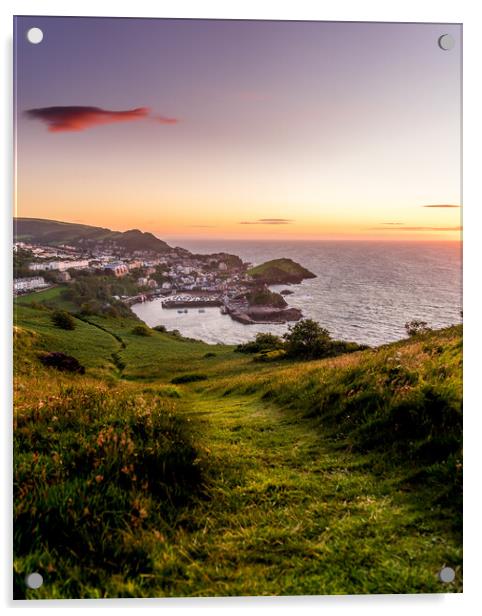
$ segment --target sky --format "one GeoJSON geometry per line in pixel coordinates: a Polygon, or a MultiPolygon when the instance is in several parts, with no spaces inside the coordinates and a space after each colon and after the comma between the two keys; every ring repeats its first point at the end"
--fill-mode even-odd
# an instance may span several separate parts
{"type": "Polygon", "coordinates": [[[56,17],[15,17],[15,91],[16,215],[84,223],[119,230],[138,228],[166,238],[459,240],[461,219],[461,56],[462,34],[461,25],[317,22],[245,21],[56,17]],[[43,40],[34,46],[25,37],[31,26],[43,29],[43,40]],[[437,39],[447,33],[455,39],[453,50],[441,50],[437,39]]]}

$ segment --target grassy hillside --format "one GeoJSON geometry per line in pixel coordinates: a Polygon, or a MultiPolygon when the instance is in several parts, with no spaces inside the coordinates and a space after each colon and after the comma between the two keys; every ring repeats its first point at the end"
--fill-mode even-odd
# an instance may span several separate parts
{"type": "Polygon", "coordinates": [[[16,596],[28,598],[356,593],[457,592],[462,589],[461,503],[461,327],[455,327],[377,348],[323,360],[297,362],[282,360],[261,364],[230,347],[186,340],[176,334],[147,330],[147,336],[135,333],[140,321],[124,317],[76,317],[73,331],[55,327],[50,316],[62,298],[53,291],[45,291],[46,307],[26,296],[16,301],[15,445],[15,566],[16,596]],[[76,357],[86,368],[86,375],[67,374],[41,365],[38,354],[57,350],[76,357]],[[40,570],[46,583],[38,590],[27,590],[22,581],[27,571],[40,570]],[[444,565],[456,568],[456,581],[444,586],[436,575],[444,565]]]}
{"type": "Polygon", "coordinates": [[[294,261],[288,258],[274,259],[249,269],[247,273],[255,280],[273,284],[280,283],[295,283],[300,282],[304,279],[317,277],[313,273],[294,261]]]}
{"type": "Polygon", "coordinates": [[[14,218],[14,233],[15,241],[30,241],[39,243],[56,245],[65,243],[75,245],[92,241],[98,242],[115,242],[119,246],[131,251],[138,250],[151,250],[157,252],[164,252],[170,249],[168,244],[157,238],[152,234],[135,229],[124,232],[111,231],[110,229],[75,223],[70,223],[44,219],[30,218],[14,218]]]}

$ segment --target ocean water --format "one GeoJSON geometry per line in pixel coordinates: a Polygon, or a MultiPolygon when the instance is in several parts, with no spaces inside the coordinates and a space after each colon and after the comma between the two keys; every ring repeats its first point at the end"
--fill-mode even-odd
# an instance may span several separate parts
{"type": "MultiPolygon", "coordinates": [[[[290,257],[318,276],[297,285],[272,286],[273,291],[288,288],[295,293],[286,297],[288,304],[302,309],[304,317],[315,319],[336,338],[374,345],[379,345],[406,337],[404,324],[413,319],[426,320],[431,327],[437,328],[461,322],[462,280],[461,244],[454,242],[295,241],[290,242],[268,241],[179,241],[170,243],[198,253],[210,253],[224,251],[239,255],[243,260],[256,264],[279,257],[290,257]]],[[[287,325],[243,325],[220,313],[219,308],[206,308],[203,314],[195,308],[181,314],[174,310],[163,309],[159,299],[132,307],[135,313],[150,326],[162,324],[169,329],[178,329],[183,335],[203,340],[210,343],[238,343],[253,339],[256,333],[269,331],[281,335],[287,330],[287,325]]]]}

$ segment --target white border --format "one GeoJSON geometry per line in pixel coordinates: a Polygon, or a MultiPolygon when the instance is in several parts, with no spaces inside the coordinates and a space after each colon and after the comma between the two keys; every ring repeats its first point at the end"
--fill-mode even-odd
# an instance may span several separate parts
{"type": "Polygon", "coordinates": [[[0,390],[3,394],[0,455],[3,462],[0,483],[0,496],[3,539],[0,578],[2,604],[9,609],[26,610],[59,607],[66,611],[80,607],[98,610],[108,607],[122,608],[157,607],[164,611],[219,610],[238,612],[248,609],[258,612],[274,609],[282,615],[297,609],[328,613],[387,614],[424,613],[433,612],[450,615],[475,612],[478,605],[478,589],[482,575],[480,564],[482,557],[480,530],[481,485],[479,444],[482,436],[482,396],[478,388],[482,370],[481,305],[479,301],[481,250],[481,154],[481,132],[480,111],[482,107],[480,76],[481,22],[478,18],[478,3],[472,0],[406,0],[397,3],[380,0],[357,0],[280,2],[273,0],[245,0],[234,3],[208,0],[167,2],[139,0],[133,3],[84,0],[75,4],[60,0],[26,1],[15,2],[4,0],[0,7],[0,27],[2,46],[1,120],[0,185],[3,189],[2,223],[0,229],[2,256],[0,271],[1,289],[1,375],[0,390]],[[224,18],[267,19],[304,19],[360,21],[406,21],[455,22],[464,24],[464,238],[465,404],[465,514],[464,595],[448,595],[332,597],[206,599],[116,600],[11,602],[11,535],[10,388],[11,302],[12,126],[12,14],[224,18]]]}

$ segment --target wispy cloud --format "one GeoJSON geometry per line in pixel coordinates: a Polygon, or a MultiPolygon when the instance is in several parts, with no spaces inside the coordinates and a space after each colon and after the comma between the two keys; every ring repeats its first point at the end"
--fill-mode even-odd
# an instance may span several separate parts
{"type": "Polygon", "coordinates": [[[459,231],[463,228],[461,226],[445,227],[441,227],[419,226],[415,226],[413,227],[398,227],[397,230],[412,231],[426,231],[424,230],[431,231],[459,231]]]}
{"type": "Polygon", "coordinates": [[[238,224],[247,225],[280,225],[291,224],[295,221],[291,219],[277,218],[266,218],[264,219],[260,219],[253,221],[242,221],[238,224]]]}
{"type": "Polygon", "coordinates": [[[53,106],[47,107],[30,109],[25,112],[29,117],[42,121],[47,127],[50,132],[78,132],[94,126],[137,120],[153,120],[158,123],[165,124],[175,124],[179,121],[175,118],[171,118],[157,115],[151,115],[149,109],[145,107],[141,107],[133,109],[117,111],[107,110],[101,108],[88,106],[53,106]]]}
{"type": "Polygon", "coordinates": [[[386,225],[402,225],[405,223],[401,222],[383,222],[379,224],[386,225]]]}
{"type": "Polygon", "coordinates": [[[447,227],[427,226],[397,226],[393,227],[373,227],[369,230],[378,230],[407,231],[459,231],[463,228],[460,226],[447,227]]]}
{"type": "Polygon", "coordinates": [[[460,205],[448,204],[435,204],[431,205],[424,205],[420,207],[429,208],[460,208],[460,205]]]}

